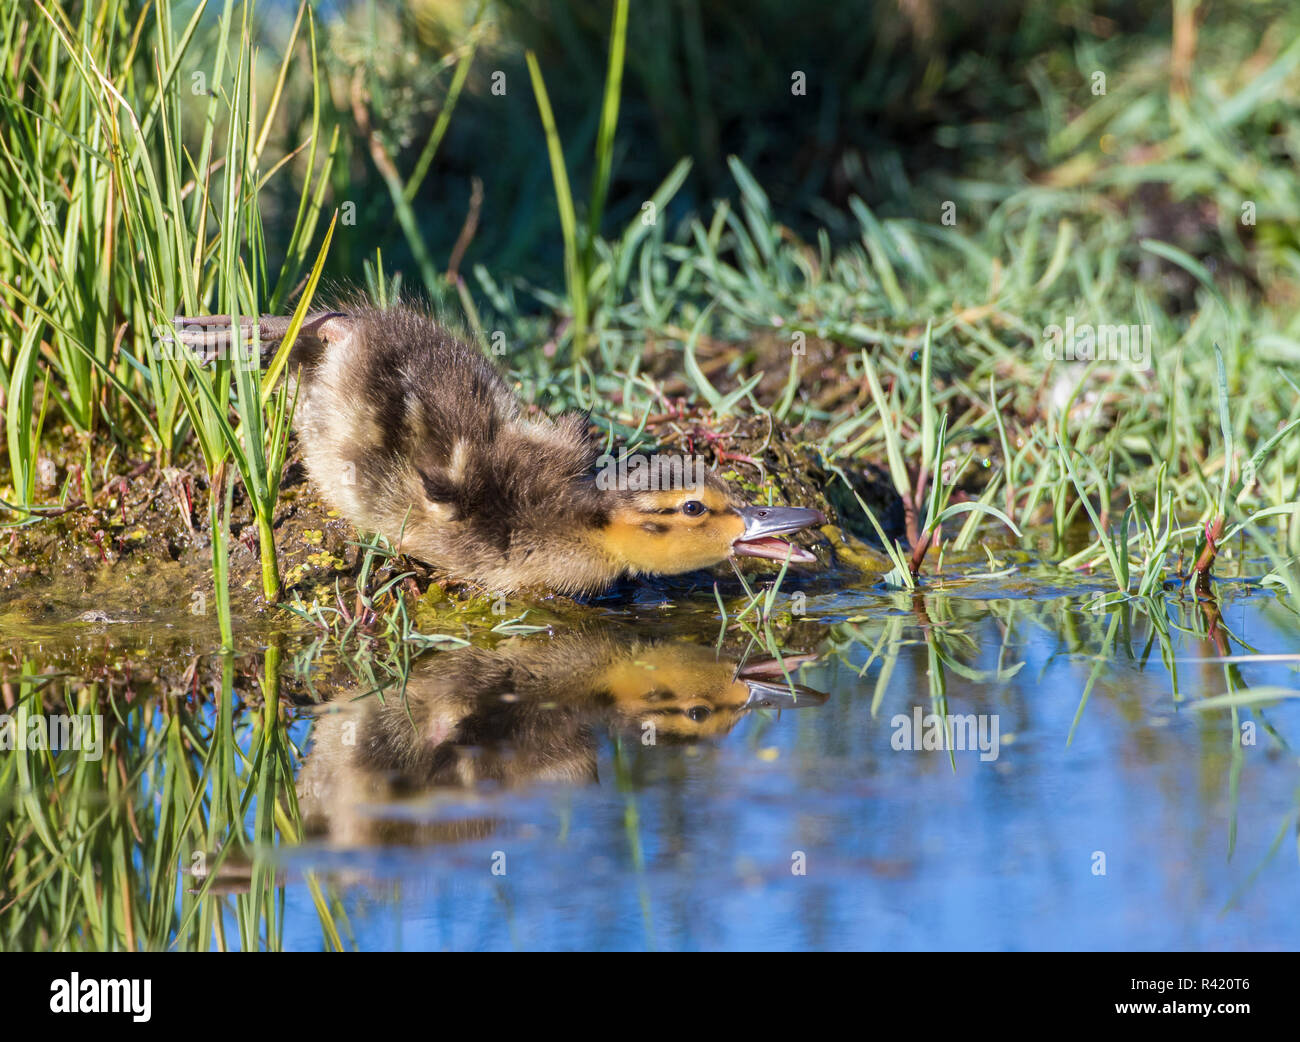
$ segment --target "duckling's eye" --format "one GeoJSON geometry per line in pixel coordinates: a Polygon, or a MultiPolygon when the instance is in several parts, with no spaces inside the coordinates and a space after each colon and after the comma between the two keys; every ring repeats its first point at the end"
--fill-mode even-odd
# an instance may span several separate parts
{"type": "Polygon", "coordinates": [[[686,716],[693,722],[699,723],[707,719],[711,714],[711,709],[706,706],[694,706],[686,711],[686,716]]]}
{"type": "Polygon", "coordinates": [[[702,502],[693,500],[683,503],[680,509],[687,516],[693,517],[702,515],[707,512],[708,508],[702,502]]]}

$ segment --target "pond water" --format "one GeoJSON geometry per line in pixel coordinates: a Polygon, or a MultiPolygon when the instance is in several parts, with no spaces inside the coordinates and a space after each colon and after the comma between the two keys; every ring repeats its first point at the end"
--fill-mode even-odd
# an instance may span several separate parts
{"type": "Polygon", "coordinates": [[[325,654],[308,633],[266,634],[245,626],[236,657],[213,656],[208,634],[160,611],[131,622],[100,618],[57,625],[8,615],[2,655],[6,711],[103,713],[103,759],[29,749],[0,754],[5,874],[0,918],[6,947],[225,947],[405,949],[1293,949],[1300,946],[1298,700],[1293,617],[1269,590],[1245,581],[1219,581],[1216,603],[1173,588],[1160,600],[1101,605],[1092,586],[1030,561],[999,575],[971,562],[914,595],[877,586],[834,590],[794,585],[803,615],[773,622],[793,687],[768,648],[748,648],[732,629],[721,643],[713,594],[602,602],[579,623],[390,657],[325,654]],[[1235,704],[1199,704],[1231,692],[1235,704]]]}

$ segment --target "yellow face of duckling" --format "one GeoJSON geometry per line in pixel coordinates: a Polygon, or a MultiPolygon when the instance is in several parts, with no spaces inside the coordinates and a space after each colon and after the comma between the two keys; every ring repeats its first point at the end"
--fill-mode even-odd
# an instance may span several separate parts
{"type": "Polygon", "coordinates": [[[732,556],[751,556],[809,564],[817,560],[810,552],[779,537],[808,527],[826,523],[823,513],[814,509],[768,506],[738,506],[726,484],[710,474],[703,483],[687,487],[618,494],[598,538],[606,554],[631,574],[678,574],[714,565],[732,556]]]}
{"type": "Polygon", "coordinates": [[[725,492],[709,484],[690,488],[641,492],[623,497],[611,513],[609,522],[599,534],[605,550],[631,572],[641,574],[678,574],[717,564],[731,555],[733,545],[744,533],[746,523],[725,492]]]}

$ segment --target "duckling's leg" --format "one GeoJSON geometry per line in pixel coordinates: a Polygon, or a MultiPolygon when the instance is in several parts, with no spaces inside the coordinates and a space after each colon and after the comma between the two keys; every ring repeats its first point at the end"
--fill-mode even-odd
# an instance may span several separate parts
{"type": "MultiPolygon", "coordinates": [[[[180,342],[193,350],[203,365],[229,353],[232,348],[231,323],[228,315],[174,317],[175,337],[165,330],[159,340],[164,343],[180,342]]],[[[320,312],[307,315],[297,335],[295,350],[304,349],[307,354],[314,354],[330,341],[349,334],[351,326],[350,316],[341,312],[320,312]]],[[[257,319],[256,330],[264,351],[275,348],[289,330],[292,318],[266,315],[257,319]]],[[[255,321],[249,316],[240,319],[240,341],[246,344],[252,341],[255,321]]]]}

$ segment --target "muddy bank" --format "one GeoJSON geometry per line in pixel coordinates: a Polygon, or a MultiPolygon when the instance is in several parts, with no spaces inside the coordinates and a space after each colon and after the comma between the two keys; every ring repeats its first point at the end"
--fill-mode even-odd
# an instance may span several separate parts
{"type": "MultiPolygon", "coordinates": [[[[212,609],[211,536],[208,524],[209,477],[191,451],[174,466],[160,469],[148,461],[131,461],[101,484],[90,502],[47,508],[41,517],[12,527],[0,539],[0,619],[29,626],[116,626],[132,623],[163,623],[173,633],[207,632],[212,609]]],[[[848,581],[882,570],[880,557],[863,541],[871,534],[865,518],[806,430],[784,430],[765,417],[751,417],[711,427],[699,416],[684,411],[657,419],[646,431],[664,450],[699,453],[751,500],[817,507],[829,518],[821,532],[800,533],[797,541],[815,550],[823,566],[808,570],[848,581]]],[[[355,528],[325,503],[308,480],[295,444],[284,473],[274,527],[285,601],[332,603],[351,597],[364,552],[355,528]]],[[[263,601],[256,527],[249,502],[237,481],[233,492],[229,544],[232,602],[237,625],[257,627],[289,614],[263,601]]],[[[885,475],[876,468],[845,469],[888,530],[901,532],[903,510],[885,475]]],[[[438,586],[427,600],[437,603],[447,585],[420,562],[400,556],[372,559],[372,587],[405,572],[415,573],[402,585],[410,594],[427,594],[432,583],[438,586]]],[[[774,565],[746,560],[745,568],[774,575],[774,565]]],[[[48,463],[56,476],[67,476],[69,468],[48,463]]],[[[717,575],[734,582],[730,567],[722,566],[717,575]]],[[[452,586],[451,595],[472,595],[474,591],[452,586]]]]}

